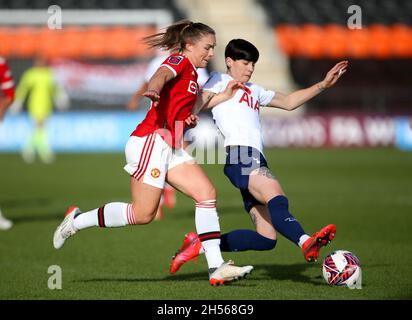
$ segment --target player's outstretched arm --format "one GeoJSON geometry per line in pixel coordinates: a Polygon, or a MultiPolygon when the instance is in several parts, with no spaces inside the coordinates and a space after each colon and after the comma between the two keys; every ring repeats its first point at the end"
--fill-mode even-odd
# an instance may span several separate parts
{"type": "Polygon", "coordinates": [[[224,91],[217,94],[209,90],[202,90],[198,97],[195,105],[192,112],[193,114],[197,114],[202,110],[210,109],[221,103],[230,99],[233,97],[238,89],[244,88],[244,84],[240,81],[232,80],[228,82],[228,83],[224,91]]]}
{"type": "Polygon", "coordinates": [[[347,70],[348,65],[348,61],[341,61],[335,65],[332,69],[330,69],[323,80],[319,82],[308,88],[298,90],[288,95],[277,92],[272,100],[269,105],[269,106],[283,109],[291,111],[299,107],[314,97],[319,94],[324,90],[334,85],[338,80],[347,70]]]}
{"type": "Polygon", "coordinates": [[[149,81],[147,89],[142,95],[150,99],[153,103],[153,107],[157,107],[158,104],[160,99],[160,93],[166,83],[175,77],[174,73],[170,70],[168,68],[164,67],[161,66],[155,73],[149,81]]]}
{"type": "Polygon", "coordinates": [[[243,89],[245,85],[240,81],[232,80],[230,81],[229,81],[224,91],[214,96],[213,96],[208,105],[209,108],[213,108],[215,106],[232,98],[235,94],[238,89],[243,89]]]}
{"type": "Polygon", "coordinates": [[[126,108],[131,111],[137,109],[138,107],[139,102],[143,95],[143,93],[145,93],[148,88],[148,83],[146,82],[145,81],[133,95],[126,105],[126,108]]]}
{"type": "Polygon", "coordinates": [[[208,90],[204,90],[202,89],[197,96],[197,98],[194,106],[192,109],[192,114],[196,115],[197,114],[203,110],[209,109],[210,108],[209,105],[210,100],[217,94],[213,92],[208,90]]]}

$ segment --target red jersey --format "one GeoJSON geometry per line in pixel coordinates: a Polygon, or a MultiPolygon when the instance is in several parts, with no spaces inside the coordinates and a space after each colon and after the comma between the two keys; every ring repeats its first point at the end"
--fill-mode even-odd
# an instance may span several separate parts
{"type": "Polygon", "coordinates": [[[15,90],[14,85],[14,84],[11,72],[4,58],[0,57],[0,84],[1,94],[4,96],[14,99],[15,90]]]}
{"type": "Polygon", "coordinates": [[[198,77],[196,69],[190,61],[184,54],[176,53],[169,56],[161,65],[161,67],[167,67],[175,74],[174,78],[165,84],[160,93],[160,100],[157,107],[151,107],[145,118],[137,127],[131,135],[142,137],[154,132],[159,133],[165,141],[173,148],[180,148],[183,136],[183,132],[185,125],[185,119],[190,115],[196,100],[198,91],[197,77],[198,77]]]}

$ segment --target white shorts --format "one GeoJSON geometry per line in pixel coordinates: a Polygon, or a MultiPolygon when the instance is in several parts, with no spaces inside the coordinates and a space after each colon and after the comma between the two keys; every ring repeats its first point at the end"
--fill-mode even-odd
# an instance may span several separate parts
{"type": "Polygon", "coordinates": [[[125,148],[126,164],[124,168],[130,175],[138,180],[142,178],[142,182],[153,186],[162,189],[164,188],[165,180],[167,171],[182,163],[195,160],[183,148],[177,149],[172,149],[156,132],[143,137],[131,136],[128,141],[125,148]]]}

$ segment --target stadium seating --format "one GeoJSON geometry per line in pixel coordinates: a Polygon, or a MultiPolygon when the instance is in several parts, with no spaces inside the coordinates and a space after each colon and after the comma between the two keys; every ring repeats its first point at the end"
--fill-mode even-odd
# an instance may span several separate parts
{"type": "Polygon", "coordinates": [[[349,29],[347,23],[352,13],[348,13],[348,9],[354,1],[338,0],[323,1],[319,0],[312,1],[302,0],[295,1],[277,0],[273,1],[265,0],[258,0],[266,9],[275,34],[279,39],[282,50],[289,56],[303,56],[311,58],[329,57],[336,58],[343,56],[357,58],[369,58],[412,57],[412,6],[410,1],[385,1],[381,0],[375,1],[355,1],[362,13],[361,17],[362,29],[349,29]]]}
{"type": "Polygon", "coordinates": [[[353,12],[348,13],[348,8],[353,5],[353,1],[341,0],[331,0],[327,1],[315,0],[300,0],[296,1],[276,0],[272,1],[266,0],[258,0],[266,9],[275,34],[279,39],[282,50],[289,56],[302,56],[312,58],[327,57],[338,58],[343,56],[357,58],[399,58],[412,57],[412,7],[411,2],[398,0],[392,1],[377,0],[373,1],[364,0],[356,1],[356,5],[361,9],[361,29],[349,29],[348,20],[353,12]],[[401,40],[401,44],[396,40],[401,40]]]}
{"type": "Polygon", "coordinates": [[[37,0],[33,1],[29,0],[0,0],[0,9],[44,9],[51,5],[57,5],[64,9],[157,9],[161,8],[169,10],[175,15],[175,18],[181,18],[182,14],[175,5],[174,1],[164,0],[56,0],[52,1],[42,0],[37,0]]]}
{"type": "Polygon", "coordinates": [[[322,25],[334,23],[335,24],[346,25],[349,16],[348,9],[351,5],[356,5],[360,7],[362,11],[362,24],[367,25],[376,23],[388,25],[396,23],[411,24],[412,19],[412,2],[403,0],[393,0],[389,1],[385,0],[326,0],[256,0],[263,5],[267,12],[271,24],[275,25],[287,23],[300,25],[307,23],[312,23],[322,25]]]}
{"type": "Polygon", "coordinates": [[[156,28],[152,26],[109,26],[105,27],[101,26],[68,26],[60,30],[51,30],[45,27],[19,26],[14,28],[6,27],[0,27],[0,40],[2,44],[0,48],[0,55],[7,57],[20,58],[28,58],[34,55],[39,54],[52,58],[66,57],[67,58],[82,58],[101,59],[106,58],[117,59],[147,57],[154,55],[152,51],[148,50],[141,40],[143,37],[156,32],[156,28]]]}
{"type": "Polygon", "coordinates": [[[412,2],[405,0],[355,0],[255,0],[263,6],[274,35],[280,49],[289,59],[293,77],[299,86],[304,87],[319,81],[333,64],[342,59],[350,60],[350,70],[333,90],[319,96],[308,104],[308,110],[313,111],[339,110],[354,111],[366,111],[395,113],[410,112],[409,92],[410,88],[407,78],[412,72],[412,2]],[[352,29],[348,27],[348,19],[354,12],[347,12],[350,5],[357,5],[361,10],[361,29],[352,29]]]}
{"type": "MultiPolygon", "coordinates": [[[[165,0],[57,0],[53,1],[41,0],[0,0],[0,9],[3,15],[11,15],[12,19],[14,14],[4,10],[23,10],[38,9],[37,13],[41,12],[46,13],[50,5],[59,5],[63,10],[62,15],[63,29],[50,29],[45,22],[40,24],[37,18],[30,19],[30,15],[20,22],[11,20],[11,25],[0,18],[0,56],[6,57],[12,70],[16,83],[20,81],[21,76],[33,63],[33,59],[39,55],[50,58],[51,63],[61,63],[73,61],[87,65],[97,65],[103,70],[106,65],[110,66],[115,65],[122,71],[122,66],[130,66],[136,70],[136,86],[144,66],[155,54],[155,50],[149,50],[142,40],[144,37],[158,32],[158,27],[162,25],[162,21],[172,19],[176,21],[185,18],[173,1],[165,0]],[[149,10],[143,12],[144,21],[137,20],[134,25],[134,16],[128,20],[113,24],[114,19],[107,21],[99,18],[97,22],[92,24],[85,18],[78,22],[74,22],[65,16],[65,9],[87,10],[86,14],[93,16],[92,9],[99,13],[110,9],[126,11],[128,13],[136,13],[136,17],[142,14],[141,10],[149,10]],[[161,9],[152,15],[150,10],[161,9]],[[141,65],[141,69],[135,67],[141,65]]],[[[86,93],[82,96],[70,97],[72,103],[71,108],[80,110],[87,109],[95,109],[104,110],[112,108],[124,109],[124,103],[119,100],[112,100],[103,104],[99,102],[91,103],[86,93]]],[[[113,94],[116,99],[130,99],[129,94],[122,92],[113,94]]]]}
{"type": "Polygon", "coordinates": [[[412,57],[412,26],[400,24],[388,25],[375,24],[361,28],[360,30],[352,30],[340,25],[334,24],[321,26],[313,24],[305,24],[300,26],[287,24],[282,24],[274,27],[274,32],[280,42],[281,49],[289,56],[304,56],[312,58],[327,57],[338,58],[344,56],[349,57],[360,58],[375,57],[379,58],[400,57],[412,57]]]}
{"type": "MultiPolygon", "coordinates": [[[[0,37],[1,41],[0,54],[8,58],[27,58],[37,54],[45,55],[51,58],[64,57],[70,58],[113,59],[128,59],[151,56],[154,52],[148,51],[140,39],[157,31],[154,25],[123,26],[78,26],[66,24],[62,30],[49,30],[46,26],[24,25],[18,25],[8,26],[0,23],[0,37]]],[[[0,9],[44,9],[52,5],[58,5],[63,9],[148,9],[165,9],[172,13],[173,19],[178,20],[184,17],[175,5],[173,1],[163,0],[87,0],[83,1],[77,0],[57,0],[52,2],[41,0],[30,1],[26,0],[0,0],[0,9]]]]}

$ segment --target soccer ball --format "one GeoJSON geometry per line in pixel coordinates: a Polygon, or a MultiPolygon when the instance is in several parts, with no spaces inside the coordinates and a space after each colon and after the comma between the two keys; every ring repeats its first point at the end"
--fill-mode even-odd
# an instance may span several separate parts
{"type": "Polygon", "coordinates": [[[323,262],[322,268],[323,276],[327,283],[333,286],[346,286],[351,289],[362,289],[362,272],[359,260],[354,254],[348,251],[344,250],[337,250],[326,256],[323,262]]]}

